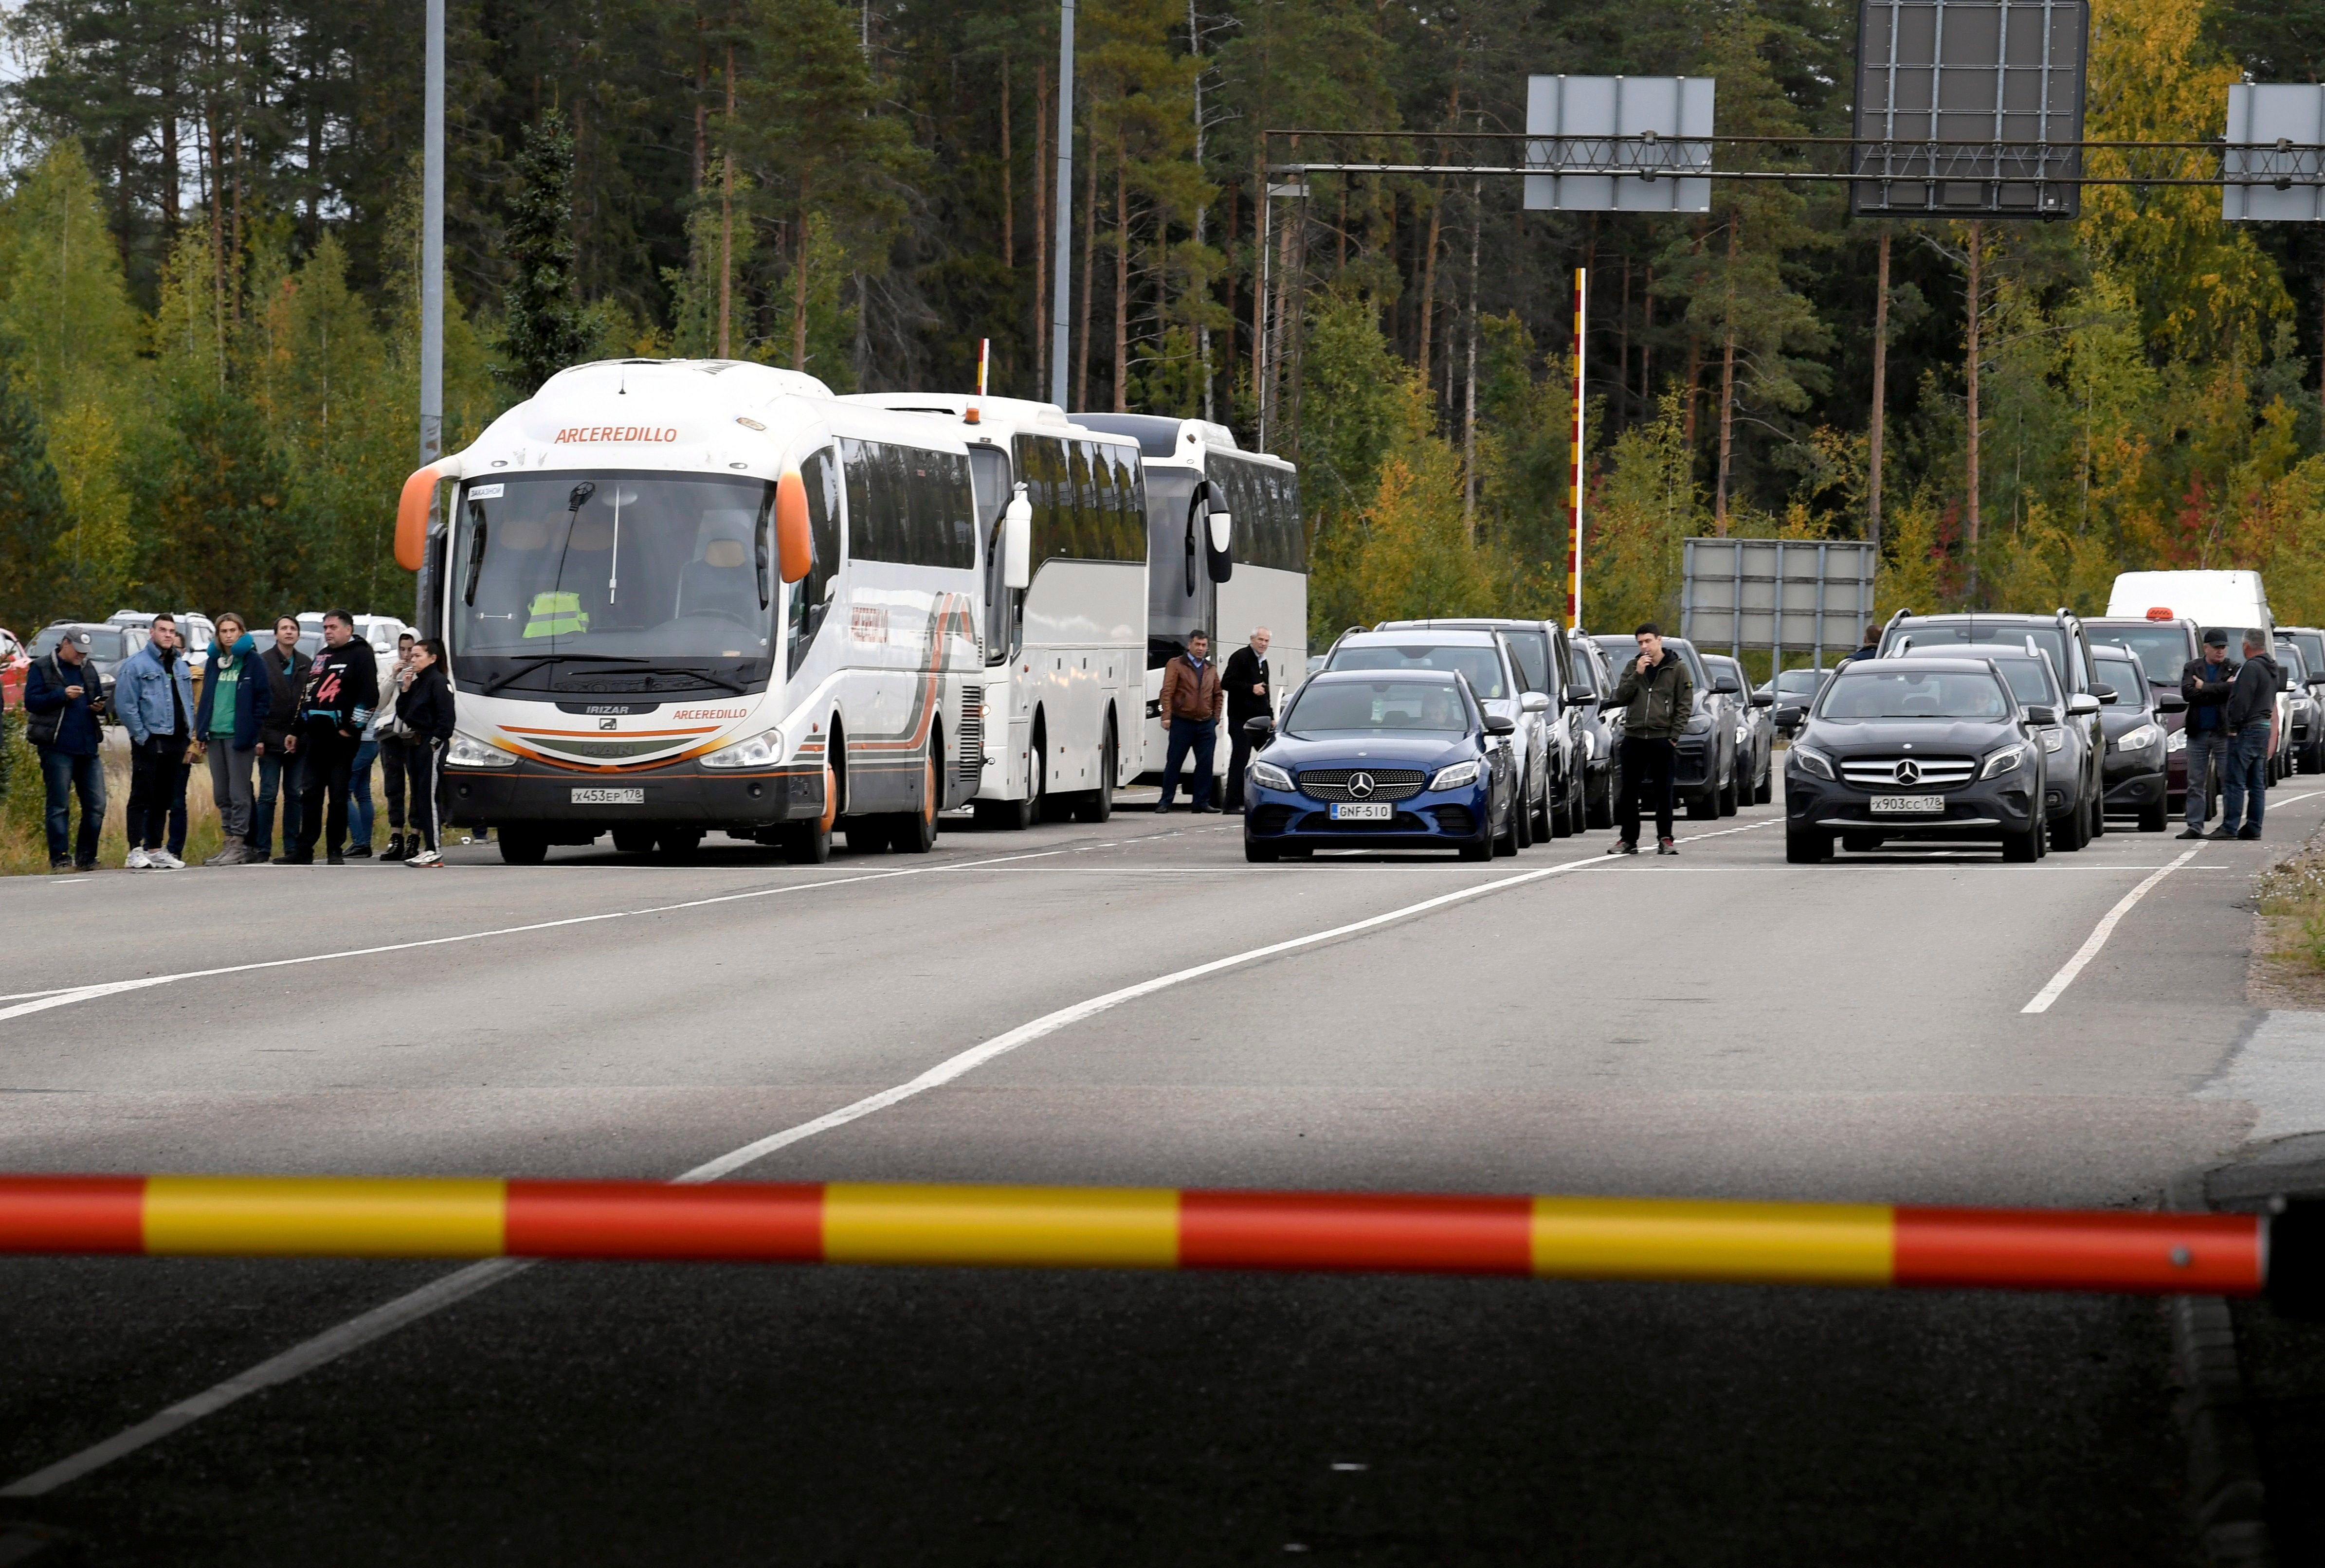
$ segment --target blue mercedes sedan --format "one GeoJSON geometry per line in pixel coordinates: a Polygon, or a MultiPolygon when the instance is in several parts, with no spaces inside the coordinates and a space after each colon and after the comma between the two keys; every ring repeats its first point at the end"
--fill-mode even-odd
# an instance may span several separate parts
{"type": "Polygon", "coordinates": [[[1255,718],[1246,727],[1268,737],[1251,760],[1246,777],[1246,854],[1253,862],[1310,855],[1317,848],[1453,849],[1468,861],[1517,853],[1517,765],[1507,739],[1516,730],[1514,719],[1487,714],[1461,675],[1448,671],[1326,670],[1312,677],[1300,689],[1277,728],[1255,718]]]}

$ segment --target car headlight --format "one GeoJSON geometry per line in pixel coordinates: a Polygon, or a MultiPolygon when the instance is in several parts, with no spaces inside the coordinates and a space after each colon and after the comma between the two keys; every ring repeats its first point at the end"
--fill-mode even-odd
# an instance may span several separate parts
{"type": "Polygon", "coordinates": [[[1281,791],[1293,791],[1296,786],[1287,770],[1272,763],[1254,759],[1249,762],[1247,770],[1249,779],[1258,787],[1281,791]]]}
{"type": "Polygon", "coordinates": [[[780,761],[783,750],[783,733],[778,727],[722,748],[700,758],[700,765],[706,768],[721,770],[771,766],[780,761]]]}
{"type": "Polygon", "coordinates": [[[2116,749],[2122,752],[2144,751],[2154,745],[2162,737],[2162,732],[2154,724],[2142,724],[2120,736],[2115,743],[2116,749]]]}
{"type": "Polygon", "coordinates": [[[1736,735],[1737,743],[1740,745],[1748,745],[1751,739],[1751,729],[1746,724],[1739,723],[1737,727],[1736,735]]]}
{"type": "Polygon", "coordinates": [[[2025,762],[2028,754],[2026,745],[2013,743],[1990,753],[1986,760],[1980,773],[1981,779],[1990,779],[2018,769],[2025,762]]]}
{"type": "Polygon", "coordinates": [[[505,768],[514,766],[518,760],[517,755],[457,731],[447,750],[444,762],[449,766],[477,768],[505,768]]]}
{"type": "Polygon", "coordinates": [[[2187,734],[2185,730],[2172,733],[2169,735],[2166,744],[2167,753],[2184,752],[2187,744],[2187,734]]]}
{"type": "Polygon", "coordinates": [[[1450,789],[1474,784],[1480,776],[1482,762],[1474,760],[1450,765],[1440,770],[1431,779],[1428,788],[1432,791],[1450,789]]]}
{"type": "Polygon", "coordinates": [[[2059,752],[2063,746],[2065,733],[2062,727],[2045,727],[2041,732],[2042,745],[2046,753],[2059,752]]]}
{"type": "Polygon", "coordinates": [[[1811,776],[1829,780],[1835,779],[1836,776],[1830,759],[1818,751],[1796,744],[1791,750],[1789,754],[1794,765],[1811,776]]]}

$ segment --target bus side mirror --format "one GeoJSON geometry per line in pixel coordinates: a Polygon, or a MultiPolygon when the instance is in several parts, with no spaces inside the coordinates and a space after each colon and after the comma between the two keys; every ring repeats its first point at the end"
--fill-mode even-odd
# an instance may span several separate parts
{"type": "Polygon", "coordinates": [[[813,567],[813,549],[806,487],[799,469],[787,469],[778,479],[775,514],[778,560],[783,582],[794,584],[807,577],[813,567]]]}
{"type": "Polygon", "coordinates": [[[1232,575],[1232,514],[1225,510],[1209,512],[1206,557],[1209,576],[1215,584],[1228,582],[1232,575]]]}
{"type": "Polygon", "coordinates": [[[1032,506],[1021,484],[1005,510],[1002,530],[1002,577],[1004,589],[1022,590],[1030,586],[1032,506]]]}
{"type": "Polygon", "coordinates": [[[394,540],[394,555],[399,565],[405,570],[417,572],[423,565],[428,519],[442,474],[440,466],[433,465],[417,470],[407,478],[400,495],[394,540]]]}

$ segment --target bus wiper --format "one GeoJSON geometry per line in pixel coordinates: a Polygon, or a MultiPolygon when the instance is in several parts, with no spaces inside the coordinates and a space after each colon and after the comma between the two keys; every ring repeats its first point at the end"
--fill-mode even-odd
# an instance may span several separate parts
{"type": "Polygon", "coordinates": [[[709,683],[737,696],[747,695],[746,687],[727,678],[701,669],[681,667],[656,666],[636,672],[641,674],[682,676],[709,683]]]}
{"type": "Polygon", "coordinates": [[[628,664],[642,664],[649,661],[638,656],[608,656],[570,653],[556,653],[529,658],[486,683],[480,695],[489,696],[518,678],[547,665],[567,662],[607,662],[628,664]]]}

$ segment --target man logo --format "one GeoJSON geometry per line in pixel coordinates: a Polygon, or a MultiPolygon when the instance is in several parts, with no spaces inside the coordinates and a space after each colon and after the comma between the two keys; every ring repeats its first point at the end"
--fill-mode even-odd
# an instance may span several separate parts
{"type": "Polygon", "coordinates": [[[617,719],[611,716],[605,716],[598,719],[598,728],[602,731],[612,731],[617,728],[617,719]]]}
{"type": "Polygon", "coordinates": [[[1363,800],[1370,798],[1376,791],[1376,781],[1369,773],[1361,771],[1351,774],[1346,787],[1351,799],[1363,800]]]}

